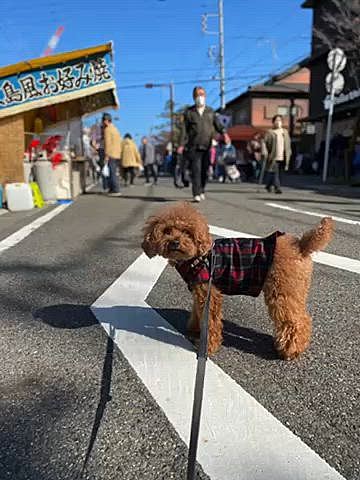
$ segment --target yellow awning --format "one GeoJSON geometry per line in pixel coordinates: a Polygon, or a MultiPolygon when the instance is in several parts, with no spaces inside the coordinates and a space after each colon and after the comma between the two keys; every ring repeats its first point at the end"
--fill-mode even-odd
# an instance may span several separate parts
{"type": "Polygon", "coordinates": [[[101,53],[112,52],[112,43],[102,45],[65,53],[61,53],[54,55],[21,62],[11,65],[3,67],[0,67],[0,78],[2,78],[37,69],[71,61],[80,58],[87,57],[101,53]]]}

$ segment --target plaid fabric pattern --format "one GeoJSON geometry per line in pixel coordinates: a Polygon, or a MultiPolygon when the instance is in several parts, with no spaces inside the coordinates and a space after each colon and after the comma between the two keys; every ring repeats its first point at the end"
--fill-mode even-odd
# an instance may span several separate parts
{"type": "MultiPolygon", "coordinates": [[[[223,294],[230,295],[246,295],[256,297],[259,295],[263,287],[267,274],[272,263],[277,237],[283,234],[280,232],[276,232],[265,238],[260,239],[254,238],[220,239],[215,241],[212,252],[214,256],[213,260],[214,264],[213,283],[223,294]]],[[[207,283],[210,278],[210,273],[211,251],[208,256],[203,258],[193,259],[179,264],[175,267],[184,280],[187,284],[190,290],[196,285],[200,283],[207,283]]]]}

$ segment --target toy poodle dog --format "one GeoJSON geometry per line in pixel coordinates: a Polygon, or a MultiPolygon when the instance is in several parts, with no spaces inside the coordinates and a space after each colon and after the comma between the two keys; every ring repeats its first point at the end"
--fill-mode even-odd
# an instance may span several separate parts
{"type": "Polygon", "coordinates": [[[193,304],[192,311],[187,327],[190,334],[199,335],[202,313],[207,295],[208,285],[211,275],[212,281],[210,303],[208,353],[213,354],[218,350],[222,342],[222,295],[249,295],[255,297],[263,291],[267,307],[275,328],[275,345],[280,357],[287,360],[295,359],[308,347],[311,335],[312,321],[306,306],[307,297],[311,282],[313,264],[311,254],[325,248],[332,238],[334,223],[331,218],[323,218],[316,228],[305,233],[300,239],[290,235],[276,232],[265,238],[220,239],[213,241],[210,235],[208,223],[203,215],[189,204],[184,202],[164,208],[147,220],[144,230],[143,250],[150,258],[157,255],[167,258],[184,279],[193,295],[193,304]]]}

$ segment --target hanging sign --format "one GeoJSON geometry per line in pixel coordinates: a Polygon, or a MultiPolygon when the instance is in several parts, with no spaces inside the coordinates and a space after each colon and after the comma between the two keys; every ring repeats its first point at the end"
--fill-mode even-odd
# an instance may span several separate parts
{"type": "Polygon", "coordinates": [[[96,93],[96,91],[103,91],[105,86],[114,80],[112,55],[109,52],[88,58],[88,57],[68,63],[50,66],[46,68],[29,71],[7,77],[0,78],[0,118],[2,112],[6,109],[14,109],[27,105],[30,107],[21,109],[26,110],[64,101],[85,96],[90,88],[92,93],[96,93]],[[70,98],[64,98],[65,95],[70,98]]]}

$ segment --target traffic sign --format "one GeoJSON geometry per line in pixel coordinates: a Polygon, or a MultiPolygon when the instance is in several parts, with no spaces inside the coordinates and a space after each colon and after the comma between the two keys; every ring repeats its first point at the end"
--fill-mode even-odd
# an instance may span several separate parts
{"type": "Polygon", "coordinates": [[[332,82],[333,80],[334,95],[338,95],[342,92],[343,88],[344,88],[345,82],[344,76],[340,73],[336,72],[332,73],[331,71],[326,77],[326,89],[329,94],[331,94],[332,88],[332,82]]]}
{"type": "Polygon", "coordinates": [[[329,52],[327,60],[330,70],[337,72],[341,72],[345,68],[347,61],[347,59],[345,53],[342,49],[338,48],[334,48],[336,49],[333,49],[329,52]]]}

